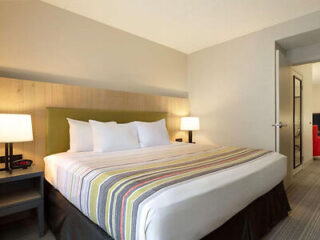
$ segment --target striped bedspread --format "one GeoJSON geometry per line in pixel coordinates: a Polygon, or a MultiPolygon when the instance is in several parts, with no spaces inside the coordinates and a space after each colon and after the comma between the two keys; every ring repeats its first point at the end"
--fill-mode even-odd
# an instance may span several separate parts
{"type": "Polygon", "coordinates": [[[185,184],[192,179],[253,160],[268,153],[268,151],[237,147],[217,147],[201,145],[177,144],[176,146],[164,152],[155,150],[150,152],[135,150],[128,151],[118,157],[117,153],[110,153],[110,158],[102,157],[93,159],[77,160],[76,158],[57,168],[57,179],[56,186],[62,194],[90,219],[97,224],[116,240],[132,240],[137,239],[137,227],[139,224],[138,212],[141,203],[155,194],[159,194],[159,191],[173,187],[177,184],[185,184]]]}

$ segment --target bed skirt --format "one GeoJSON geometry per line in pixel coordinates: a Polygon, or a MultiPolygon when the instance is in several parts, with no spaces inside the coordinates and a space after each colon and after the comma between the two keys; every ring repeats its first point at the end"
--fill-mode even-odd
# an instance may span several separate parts
{"type": "MultiPolygon", "coordinates": [[[[284,187],[282,181],[271,190],[257,199],[230,219],[220,227],[202,239],[205,240],[221,240],[225,239],[232,240],[257,240],[270,231],[272,227],[276,225],[281,220],[287,216],[290,208],[284,187]]],[[[113,240],[110,236],[98,226],[85,216],[75,207],[58,191],[51,185],[45,181],[45,203],[46,219],[49,227],[55,236],[57,240],[113,240]]]]}

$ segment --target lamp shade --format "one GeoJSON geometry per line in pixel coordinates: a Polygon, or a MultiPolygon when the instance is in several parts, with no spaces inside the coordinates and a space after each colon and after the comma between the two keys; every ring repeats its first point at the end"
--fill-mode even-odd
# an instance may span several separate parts
{"type": "Polygon", "coordinates": [[[195,130],[199,130],[200,128],[199,118],[197,117],[182,117],[181,120],[181,130],[186,130],[190,131],[195,130]]]}
{"type": "Polygon", "coordinates": [[[7,143],[22,142],[33,141],[32,125],[31,116],[32,115],[22,114],[0,114],[0,143],[7,143]]]}

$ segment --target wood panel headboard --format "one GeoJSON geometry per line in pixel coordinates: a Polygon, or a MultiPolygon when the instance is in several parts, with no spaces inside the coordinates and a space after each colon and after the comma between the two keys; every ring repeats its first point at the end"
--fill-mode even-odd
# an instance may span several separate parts
{"type": "MultiPolygon", "coordinates": [[[[61,84],[6,78],[0,78],[0,113],[26,113],[32,115],[34,141],[14,145],[14,153],[23,153],[25,158],[33,159],[35,164],[42,168],[44,167],[43,158],[46,154],[46,110],[48,107],[69,108],[99,109],[108,110],[165,112],[168,114],[167,119],[168,128],[171,139],[179,137],[186,138],[186,133],[179,130],[181,116],[187,116],[189,113],[189,104],[187,98],[182,98],[152,95],[108,90],[61,84]]],[[[0,147],[0,155],[4,150],[2,144],[0,147]]]]}

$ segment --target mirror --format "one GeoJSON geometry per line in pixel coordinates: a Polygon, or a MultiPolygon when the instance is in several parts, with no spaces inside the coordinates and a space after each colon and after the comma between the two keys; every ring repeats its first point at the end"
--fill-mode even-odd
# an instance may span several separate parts
{"type": "Polygon", "coordinates": [[[293,101],[293,135],[294,141],[293,164],[293,168],[295,168],[301,165],[303,160],[302,156],[302,80],[295,76],[293,76],[293,94],[294,92],[293,101]]]}

